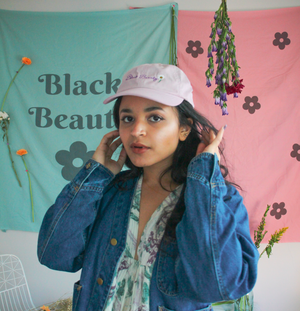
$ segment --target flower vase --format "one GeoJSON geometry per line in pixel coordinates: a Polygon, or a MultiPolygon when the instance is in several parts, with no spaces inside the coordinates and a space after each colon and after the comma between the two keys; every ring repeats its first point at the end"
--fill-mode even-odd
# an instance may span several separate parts
{"type": "Polygon", "coordinates": [[[253,291],[252,291],[238,299],[235,300],[234,307],[234,311],[253,311],[253,291]]]}

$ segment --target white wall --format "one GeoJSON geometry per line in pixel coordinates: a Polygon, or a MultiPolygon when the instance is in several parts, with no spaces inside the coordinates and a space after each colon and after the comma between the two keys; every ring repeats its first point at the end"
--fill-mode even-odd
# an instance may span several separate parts
{"type": "MultiPolygon", "coordinates": [[[[281,311],[285,310],[294,311],[300,311],[300,243],[277,244],[270,259],[265,256],[260,259],[258,280],[254,292],[254,299],[259,311],[281,311]]],[[[37,306],[56,300],[65,294],[71,295],[73,283],[79,279],[79,273],[73,274],[53,271],[39,264],[36,254],[37,233],[14,231],[9,231],[5,233],[0,232],[0,254],[11,253],[17,255],[23,263],[34,302],[37,306]]],[[[28,11],[89,11],[122,10],[132,6],[147,7],[166,4],[172,1],[158,0],[133,0],[129,2],[122,0],[105,1],[101,0],[23,0],[0,0],[0,9],[28,11]]],[[[300,0],[228,0],[228,9],[232,11],[245,10],[258,10],[300,6],[300,0]]],[[[180,10],[214,11],[219,7],[220,0],[201,1],[197,0],[177,0],[180,10]]]]}

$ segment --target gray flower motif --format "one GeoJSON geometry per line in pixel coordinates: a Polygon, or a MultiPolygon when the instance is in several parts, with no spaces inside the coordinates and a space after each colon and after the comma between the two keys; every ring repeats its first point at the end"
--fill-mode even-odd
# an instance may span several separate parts
{"type": "Polygon", "coordinates": [[[300,145],[298,144],[294,144],[293,146],[293,150],[290,155],[292,156],[290,157],[296,158],[297,161],[300,161],[300,145]]]}
{"type": "Polygon", "coordinates": [[[93,156],[94,152],[95,151],[91,151],[87,152],[87,147],[83,142],[79,141],[72,143],[70,147],[70,151],[65,150],[61,150],[57,152],[55,156],[56,160],[59,164],[64,166],[62,169],[61,173],[64,179],[68,180],[66,181],[71,181],[87,161],[93,156]],[[79,159],[80,165],[76,164],[76,163],[79,159]]]}
{"type": "Polygon", "coordinates": [[[270,212],[271,217],[272,216],[276,216],[275,217],[277,220],[281,218],[281,216],[285,215],[287,212],[287,210],[283,207],[285,207],[285,203],[283,202],[279,203],[281,204],[275,203],[273,204],[272,209],[270,212]]]}
{"type": "Polygon", "coordinates": [[[195,42],[191,40],[189,41],[188,42],[188,47],[186,48],[186,52],[192,55],[192,57],[197,58],[198,56],[198,54],[202,54],[204,51],[202,47],[201,46],[201,42],[199,41],[195,41],[195,42]]]}
{"type": "Polygon", "coordinates": [[[277,32],[276,34],[275,32],[275,38],[277,38],[273,40],[273,44],[274,46],[278,46],[280,50],[283,50],[287,44],[288,45],[289,45],[291,41],[288,37],[288,33],[286,32],[281,33],[277,32]]]}
{"type": "Polygon", "coordinates": [[[255,112],[255,110],[257,110],[261,108],[261,104],[259,103],[258,102],[258,97],[256,96],[251,97],[247,96],[245,98],[245,103],[243,104],[243,108],[244,110],[248,110],[250,114],[254,114],[255,112]]]}

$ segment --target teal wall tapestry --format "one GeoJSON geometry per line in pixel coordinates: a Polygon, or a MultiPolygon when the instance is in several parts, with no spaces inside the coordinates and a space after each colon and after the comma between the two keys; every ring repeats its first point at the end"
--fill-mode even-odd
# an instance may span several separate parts
{"type": "Polygon", "coordinates": [[[132,67],[145,63],[169,63],[169,57],[172,10],[177,16],[178,8],[176,2],[156,7],[121,11],[60,13],[54,12],[28,12],[0,10],[0,71],[0,95],[2,108],[0,112],[1,137],[8,132],[9,146],[6,139],[0,141],[0,230],[38,231],[44,215],[65,184],[69,182],[92,155],[104,135],[115,128],[112,116],[113,103],[103,106],[103,100],[116,92],[124,73],[132,67]],[[6,99],[5,95],[12,80],[21,66],[23,57],[31,58],[32,64],[25,64],[12,83],[6,99]],[[21,156],[15,153],[22,148],[28,153],[21,156]],[[14,172],[9,152],[9,147],[16,172],[14,172]],[[20,181],[21,187],[18,182],[16,173],[20,181]]]}

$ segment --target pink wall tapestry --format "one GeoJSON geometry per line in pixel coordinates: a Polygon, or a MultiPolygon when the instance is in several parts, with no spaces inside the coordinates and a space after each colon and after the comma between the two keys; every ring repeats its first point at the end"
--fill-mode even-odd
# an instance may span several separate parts
{"type": "Polygon", "coordinates": [[[242,187],[241,193],[249,213],[250,225],[252,233],[258,226],[267,205],[271,205],[266,221],[268,233],[263,241],[265,244],[275,231],[283,227],[289,227],[281,241],[286,242],[300,242],[300,81],[300,7],[258,11],[230,12],[230,6],[228,14],[232,24],[232,31],[235,35],[236,55],[240,68],[239,73],[245,87],[239,97],[227,96],[228,115],[223,117],[220,107],[215,105],[213,97],[214,80],[211,87],[207,88],[205,73],[208,67],[208,56],[207,49],[210,42],[211,23],[214,19],[214,12],[179,11],[178,24],[178,66],[186,72],[193,85],[196,108],[218,128],[227,123],[227,128],[224,135],[225,153],[231,179],[242,187]]]}

